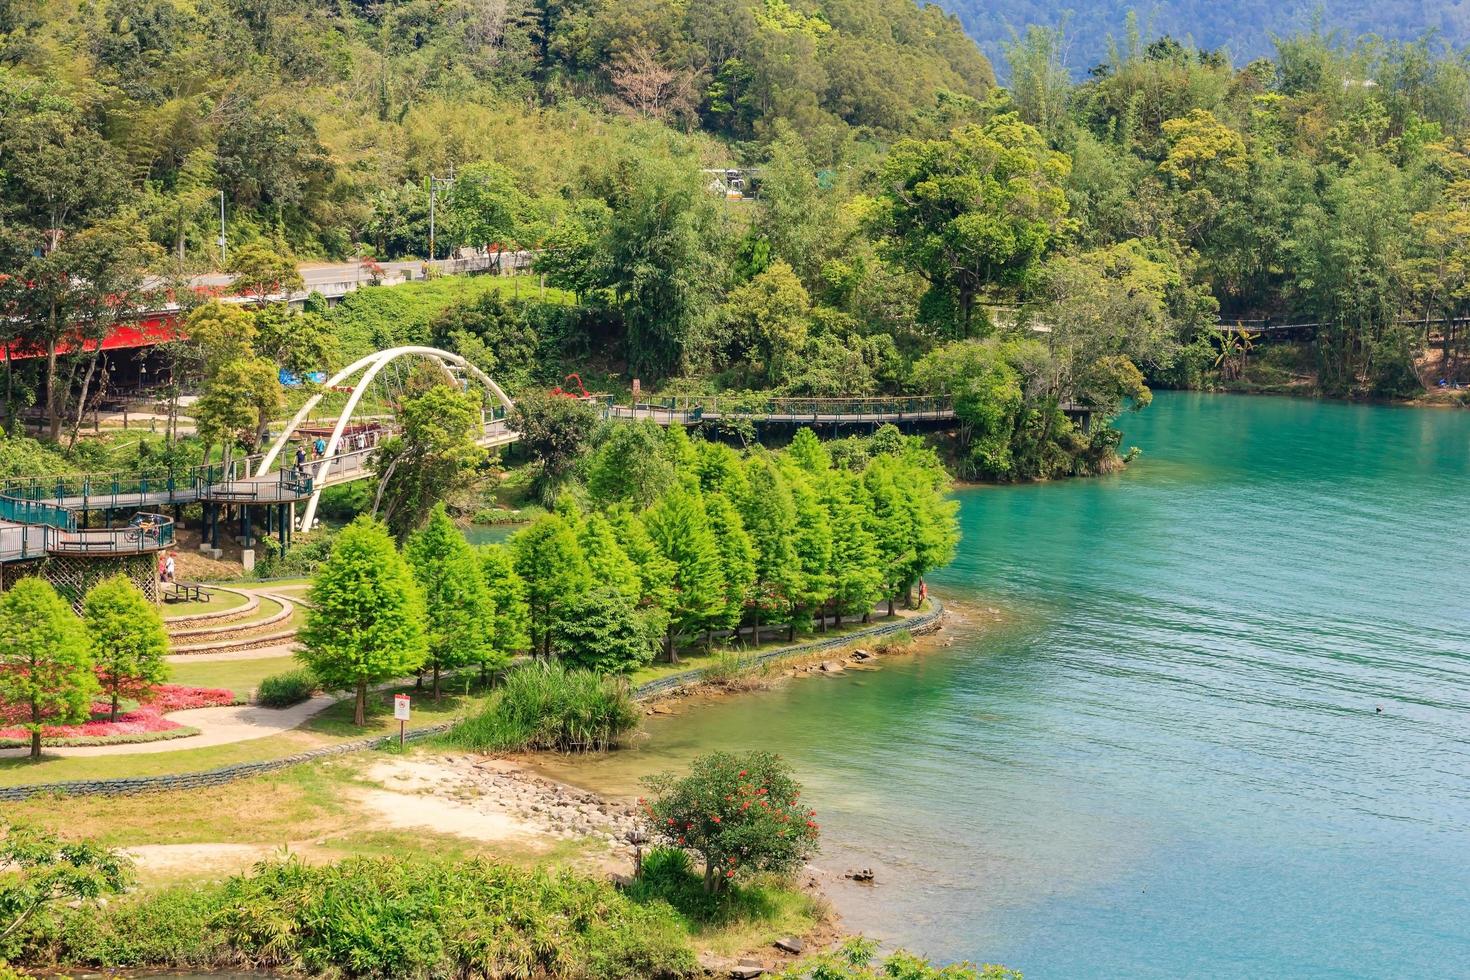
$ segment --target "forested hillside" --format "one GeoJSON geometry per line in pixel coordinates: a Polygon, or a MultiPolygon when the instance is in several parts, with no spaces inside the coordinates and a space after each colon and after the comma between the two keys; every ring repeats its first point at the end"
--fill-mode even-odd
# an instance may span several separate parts
{"type": "Polygon", "coordinates": [[[1126,45],[1128,14],[1135,14],[1138,28],[1146,39],[1167,34],[1209,51],[1222,51],[1238,65],[1274,54],[1274,39],[1319,29],[1349,39],[1369,34],[1391,41],[1415,40],[1432,33],[1441,41],[1462,48],[1470,39],[1470,2],[1454,0],[1432,3],[1421,0],[1287,0],[1281,3],[1264,0],[1096,0],[1082,4],[1071,0],[941,0],[939,5],[959,15],[966,29],[986,53],[1001,63],[1005,45],[1032,25],[1063,28],[1068,39],[1067,62],[1075,77],[1108,60],[1111,47],[1126,45]]]}
{"type": "Polygon", "coordinates": [[[534,249],[538,283],[506,290],[365,291],[336,309],[291,313],[264,305],[232,323],[230,358],[184,345],[180,371],[220,362],[213,435],[251,447],[280,399],[275,370],[303,371],[374,346],[424,342],[452,348],[520,391],[549,386],[573,369],[606,385],[795,396],[952,395],[960,415],[953,459],[961,475],[1022,480],[1105,470],[1118,462],[1118,430],[1077,422],[1148,404],[1150,385],[1207,386],[1236,381],[1252,358],[1252,337],[1218,330],[1221,317],[1316,322],[1314,347],[1292,354],[1292,379],[1336,395],[1404,396],[1467,370],[1463,338],[1430,322],[1470,312],[1470,69],[1424,44],[1344,43],[1314,33],[1282,40],[1272,58],[1243,65],[1169,38],[1131,39],[1081,84],[1070,79],[1058,35],[1035,28],[1008,50],[1010,89],[995,88],[988,63],[951,18],[903,0],[473,1],[324,6],[294,0],[57,0],[34,8],[0,7],[0,321],[17,343],[47,357],[6,366],[6,402],[21,409],[42,400],[56,435],[103,386],[96,354],[64,352],[74,340],[100,336],[144,301],[145,274],[172,277],[212,266],[221,191],[237,283],[261,297],[304,257],[426,255],[432,177],[438,247],[534,249]],[[729,201],[703,169],[752,165],[757,199],[729,201]]]}

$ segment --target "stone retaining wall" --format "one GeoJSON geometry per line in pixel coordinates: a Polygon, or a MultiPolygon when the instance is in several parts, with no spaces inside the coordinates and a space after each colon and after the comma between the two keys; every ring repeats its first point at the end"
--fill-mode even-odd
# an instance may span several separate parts
{"type": "MultiPolygon", "coordinates": [[[[205,771],[167,775],[100,779],[0,787],[0,801],[18,801],[43,794],[113,796],[211,787],[325,758],[386,746],[397,740],[398,735],[372,736],[275,759],[231,765],[205,771]]],[[[930,596],[931,609],[921,615],[881,624],[837,637],[789,646],[745,659],[741,666],[751,668],[901,633],[920,635],[938,628],[943,609],[938,599],[930,596]]],[[[695,669],[640,685],[632,694],[640,700],[699,684],[706,673],[706,669],[695,669]]],[[[405,741],[417,742],[448,731],[453,722],[407,731],[405,741]]]]}

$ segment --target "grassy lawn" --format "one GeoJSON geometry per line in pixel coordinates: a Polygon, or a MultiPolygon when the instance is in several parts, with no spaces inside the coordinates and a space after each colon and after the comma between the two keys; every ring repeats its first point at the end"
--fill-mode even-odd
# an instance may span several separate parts
{"type": "Polygon", "coordinates": [[[370,694],[366,727],[358,728],[352,722],[354,705],[351,699],[345,699],[330,707],[306,723],[302,729],[333,736],[358,737],[367,734],[394,734],[400,729],[393,717],[394,696],[401,693],[409,695],[412,700],[412,720],[409,727],[431,727],[477,712],[486,701],[487,690],[480,685],[474,671],[470,669],[457,678],[445,678],[441,684],[442,699],[435,703],[427,679],[424,688],[417,688],[410,682],[370,694]],[[470,687],[466,694],[466,681],[470,687]]]}
{"type": "Polygon", "coordinates": [[[193,600],[178,602],[164,602],[160,608],[165,618],[208,612],[218,612],[241,607],[249,601],[249,597],[238,593],[215,590],[211,601],[206,602],[193,600]]]}
{"type": "Polygon", "coordinates": [[[294,657],[284,656],[263,659],[241,660],[198,661],[189,663],[174,663],[169,665],[170,671],[169,679],[171,683],[214,688],[228,688],[242,698],[247,697],[264,677],[298,668],[300,664],[294,657]]]}

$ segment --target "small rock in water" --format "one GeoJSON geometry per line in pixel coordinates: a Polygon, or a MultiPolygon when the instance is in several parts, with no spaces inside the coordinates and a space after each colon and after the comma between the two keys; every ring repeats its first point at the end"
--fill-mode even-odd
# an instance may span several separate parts
{"type": "Polygon", "coordinates": [[[842,664],[836,661],[828,661],[822,663],[819,668],[822,672],[833,673],[843,672],[845,669],[842,664]]]}
{"type": "Polygon", "coordinates": [[[859,649],[852,652],[850,659],[854,661],[865,661],[873,658],[874,655],[869,651],[863,649],[859,649]]]}
{"type": "Polygon", "coordinates": [[[869,868],[862,868],[860,869],[853,869],[846,872],[844,877],[857,882],[872,882],[875,878],[874,872],[869,868]]]}

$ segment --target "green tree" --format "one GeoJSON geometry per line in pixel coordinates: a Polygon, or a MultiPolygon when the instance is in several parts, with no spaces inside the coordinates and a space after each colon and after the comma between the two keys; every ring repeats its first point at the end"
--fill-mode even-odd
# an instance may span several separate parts
{"type": "Polygon", "coordinates": [[[646,508],[671,485],[674,479],[674,468],[668,457],[663,430],[649,419],[631,423],[610,422],[604,426],[600,439],[586,460],[587,488],[594,501],[603,506],[623,502],[646,508]]]}
{"type": "Polygon", "coordinates": [[[914,542],[913,512],[896,478],[894,456],[878,456],[863,471],[862,479],[869,505],[866,522],[877,548],[881,595],[887,601],[889,617],[893,615],[896,597],[905,587],[917,559],[914,542]]]}
{"type": "Polygon", "coordinates": [[[510,542],[516,572],[525,585],[532,647],[542,658],[552,655],[552,628],[569,601],[592,584],[585,557],[573,527],[559,514],[547,513],[514,535],[510,542]]]}
{"type": "Polygon", "coordinates": [[[830,571],[832,556],[832,534],[827,511],[820,498],[816,478],[785,459],[784,476],[791,493],[795,517],[795,523],[792,544],[797,561],[799,587],[792,593],[788,627],[788,640],[793,640],[798,621],[808,622],[811,612],[823,609],[831,596],[833,581],[830,571]]]}
{"type": "Polygon", "coordinates": [[[674,487],[642,516],[649,537],[674,569],[669,598],[663,604],[670,614],[664,640],[665,654],[671,663],[678,663],[676,641],[678,637],[701,631],[718,623],[725,609],[720,568],[720,552],[700,497],[685,487],[674,487]]]}
{"type": "Polygon", "coordinates": [[[487,592],[494,610],[493,628],[485,653],[497,662],[508,662],[514,654],[527,650],[531,645],[529,628],[530,616],[525,583],[516,572],[512,556],[506,545],[492,544],[480,547],[479,558],[487,592]]]}
{"type": "Polygon", "coordinates": [[[737,502],[746,529],[756,550],[756,575],[751,602],[753,616],[752,645],[759,645],[762,619],[766,615],[790,610],[801,585],[799,561],[793,543],[796,532],[796,510],[790,491],[776,466],[765,453],[754,453],[745,461],[746,487],[744,495],[737,502]]]}
{"type": "Polygon", "coordinates": [[[426,527],[408,537],[405,553],[424,598],[427,654],[426,667],[432,671],[434,699],[441,700],[440,681],[442,672],[475,663],[498,667],[504,662],[488,665],[490,645],[493,637],[495,610],[474,551],[449,516],[445,505],[441,502],[432,507],[426,527]]]}
{"type": "Polygon", "coordinates": [[[821,496],[828,513],[832,545],[829,572],[832,583],[832,605],[840,626],[841,617],[847,615],[869,616],[875,603],[883,596],[883,580],[877,543],[868,527],[867,516],[870,505],[861,481],[857,475],[843,470],[830,470],[821,475],[821,496]]]}
{"type": "Polygon", "coordinates": [[[405,397],[397,413],[399,431],[374,454],[373,465],[381,480],[374,509],[399,539],[423,524],[435,503],[466,493],[474,483],[486,453],[477,441],[483,432],[481,401],[477,392],[456,389],[448,384],[433,384],[421,393],[405,397]]]}
{"type": "Polygon", "coordinates": [[[710,527],[715,539],[720,558],[720,568],[722,583],[723,611],[712,627],[738,631],[747,607],[751,600],[756,577],[755,548],[734,504],[722,493],[706,493],[703,498],[710,527]]]}
{"type": "Polygon", "coordinates": [[[542,501],[548,506],[572,472],[598,424],[597,408],[592,403],[572,398],[535,392],[521,396],[517,401],[509,422],[510,427],[520,433],[520,445],[538,464],[537,483],[542,501]]]}
{"type": "Polygon", "coordinates": [[[594,512],[585,516],[580,522],[578,538],[591,580],[599,586],[609,588],[623,596],[630,608],[639,602],[642,586],[637,569],[619,542],[615,528],[603,515],[594,512]]]}
{"type": "Polygon", "coordinates": [[[46,908],[64,903],[85,907],[106,895],[120,894],[133,884],[133,867],[126,857],[90,839],[66,840],[46,829],[26,824],[6,822],[0,825],[0,866],[7,870],[0,880],[0,949],[6,949],[12,936],[46,908]]]}
{"type": "Polygon", "coordinates": [[[327,561],[318,570],[311,587],[305,625],[299,635],[302,648],[298,656],[329,689],[352,688],[355,692],[354,724],[366,725],[368,685],[408,675],[420,669],[428,656],[423,597],[410,569],[383,523],[361,516],[341,532],[327,561]]]}
{"type": "Polygon", "coordinates": [[[528,218],[529,202],[517,186],[514,175],[505,167],[493,162],[481,162],[459,171],[447,202],[447,225],[457,243],[478,248],[495,245],[507,248],[518,247],[522,241],[522,230],[528,218]]]}
{"type": "Polygon", "coordinates": [[[92,660],[103,692],[110,700],[110,721],[116,721],[121,697],[138,699],[167,678],[167,669],[164,659],[170,650],[168,634],[157,608],[125,575],[119,574],[100,581],[89,590],[84,598],[83,621],[91,646],[92,660]]]}
{"type": "Polygon", "coordinates": [[[553,645],[559,659],[570,667],[589,670],[602,674],[628,674],[652,661],[655,649],[656,634],[650,634],[646,623],[623,592],[602,583],[575,594],[567,601],[551,629],[553,645]]]}
{"type": "Polygon", "coordinates": [[[85,630],[72,610],[51,585],[39,578],[23,578],[0,596],[0,707],[8,720],[31,733],[30,758],[38,761],[41,756],[41,731],[47,725],[67,725],[83,723],[90,717],[91,699],[98,689],[85,630]]]}
{"type": "Polygon", "coordinates": [[[1064,233],[1069,206],[1061,185],[1070,170],[1067,157],[1048,148],[1040,132],[1008,113],[985,124],[960,127],[941,140],[904,140],[895,145],[881,168],[881,211],[877,219],[888,255],[929,282],[924,309],[932,321],[950,321],[961,338],[973,335],[975,300],[987,289],[1020,287],[1049,247],[1064,233]]]}
{"type": "Polygon", "coordinates": [[[719,314],[733,344],[756,352],[760,359],[762,376],[769,385],[781,384],[796,372],[796,360],[806,343],[810,326],[810,298],[787,262],[779,260],[747,282],[732,290],[719,314]]]}
{"type": "Polygon", "coordinates": [[[801,802],[801,787],[788,764],[772,753],[756,752],[738,754],[719,752],[695,758],[686,776],[666,772],[643,779],[656,796],[644,805],[643,816],[648,835],[669,845],[695,852],[704,862],[704,890],[710,894],[723,893],[737,876],[762,871],[785,873],[800,867],[818,848],[819,830],[814,811],[801,802]]]}
{"type": "Polygon", "coordinates": [[[287,299],[293,293],[304,290],[304,283],[298,271],[295,258],[288,253],[260,244],[251,243],[236,249],[229,260],[229,270],[233,275],[233,286],[239,294],[252,297],[257,304],[263,307],[277,294],[287,299]]]}

